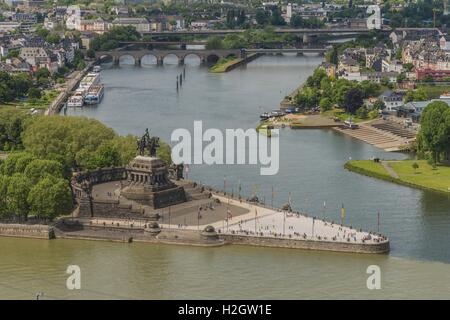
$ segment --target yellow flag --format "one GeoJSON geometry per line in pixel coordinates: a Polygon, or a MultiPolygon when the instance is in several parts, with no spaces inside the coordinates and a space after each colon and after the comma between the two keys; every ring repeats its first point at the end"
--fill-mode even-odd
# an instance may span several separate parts
{"type": "Polygon", "coordinates": [[[344,222],[345,212],[344,206],[342,203],[341,216],[341,224],[345,223],[344,222]]]}

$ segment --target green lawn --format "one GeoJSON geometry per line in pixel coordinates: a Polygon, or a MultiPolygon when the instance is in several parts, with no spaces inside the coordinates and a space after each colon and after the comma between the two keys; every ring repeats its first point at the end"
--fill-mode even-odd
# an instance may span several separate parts
{"type": "Polygon", "coordinates": [[[371,120],[372,119],[368,117],[363,119],[364,118],[359,118],[358,116],[347,113],[341,109],[335,108],[335,109],[327,111],[320,113],[324,116],[331,118],[335,118],[335,117],[341,120],[341,121],[345,121],[351,118],[354,123],[371,120]]]}
{"type": "Polygon", "coordinates": [[[403,160],[405,161],[389,161],[390,165],[399,176],[401,180],[428,188],[436,189],[441,191],[450,192],[450,167],[441,165],[436,167],[436,170],[426,162],[428,161],[403,160]],[[415,161],[420,167],[415,171],[412,165],[415,161]]]}
{"type": "Polygon", "coordinates": [[[387,161],[393,170],[397,173],[400,178],[398,179],[391,177],[382,165],[371,160],[353,160],[345,163],[345,168],[358,173],[369,176],[385,180],[418,188],[448,193],[450,193],[450,166],[439,165],[434,169],[424,160],[397,160],[387,161]],[[420,167],[416,170],[414,170],[413,163],[417,163],[420,167]]]}
{"type": "Polygon", "coordinates": [[[353,160],[348,163],[358,168],[381,175],[389,176],[389,174],[385,169],[380,162],[375,162],[372,160],[353,160]]]}
{"type": "Polygon", "coordinates": [[[232,65],[242,60],[243,59],[233,58],[224,58],[226,59],[221,59],[214,65],[210,68],[210,72],[217,73],[221,73],[226,72],[227,68],[232,65]]]}
{"type": "Polygon", "coordinates": [[[11,102],[3,104],[0,104],[0,107],[10,107],[24,109],[29,109],[33,108],[40,109],[46,109],[54,99],[58,96],[59,92],[60,91],[54,90],[44,90],[42,93],[42,97],[33,101],[28,100],[11,102]]]}

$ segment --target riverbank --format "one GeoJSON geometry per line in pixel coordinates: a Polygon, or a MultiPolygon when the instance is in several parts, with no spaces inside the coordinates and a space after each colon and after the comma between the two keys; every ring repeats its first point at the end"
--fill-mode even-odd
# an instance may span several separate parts
{"type": "Polygon", "coordinates": [[[213,66],[211,67],[209,71],[213,73],[223,73],[228,72],[235,69],[239,67],[247,64],[261,56],[263,54],[257,53],[253,53],[242,59],[240,58],[230,58],[222,59],[217,63],[213,66]]]}
{"type": "Polygon", "coordinates": [[[45,239],[47,240],[55,238],[55,235],[53,227],[47,225],[33,224],[28,224],[6,223],[0,223],[0,236],[26,238],[45,239]]]}
{"type": "Polygon", "coordinates": [[[371,177],[419,189],[443,193],[450,194],[450,167],[441,165],[435,169],[424,160],[396,160],[376,162],[372,160],[353,160],[346,163],[344,167],[350,171],[371,177]],[[414,168],[414,162],[419,166],[414,168]]]}
{"type": "MultiPolygon", "coordinates": [[[[38,238],[49,239],[54,238],[88,240],[99,240],[117,242],[142,242],[211,247],[233,244],[324,251],[379,254],[389,252],[390,242],[386,237],[371,232],[367,232],[332,222],[325,221],[299,212],[284,211],[268,207],[261,204],[245,201],[214,192],[211,199],[216,203],[215,207],[202,213],[202,223],[187,219],[186,215],[190,215],[189,209],[185,209],[184,213],[178,210],[176,204],[172,209],[172,224],[169,216],[162,214],[162,218],[157,222],[144,217],[123,219],[111,216],[63,218],[56,221],[51,227],[45,226],[51,232],[52,236],[42,235],[38,238]],[[216,216],[221,209],[226,209],[228,213],[216,216]]],[[[0,235],[20,237],[36,237],[36,230],[27,226],[15,225],[5,225],[8,227],[0,228],[0,235]]]]}
{"type": "Polygon", "coordinates": [[[62,107],[65,102],[75,89],[82,79],[89,71],[92,67],[96,61],[90,61],[84,69],[80,71],[76,71],[72,74],[71,78],[67,79],[65,88],[61,91],[59,95],[55,98],[45,111],[45,115],[54,115],[59,113],[62,107]]]}
{"type": "Polygon", "coordinates": [[[281,128],[288,127],[292,129],[325,129],[330,128],[340,133],[362,141],[385,151],[392,152],[407,151],[411,149],[411,145],[415,140],[416,132],[404,128],[397,123],[380,119],[360,121],[357,125],[352,128],[347,127],[343,121],[328,117],[322,114],[289,114],[282,117],[274,117],[264,121],[257,127],[264,125],[269,125],[275,128],[281,128]]]}

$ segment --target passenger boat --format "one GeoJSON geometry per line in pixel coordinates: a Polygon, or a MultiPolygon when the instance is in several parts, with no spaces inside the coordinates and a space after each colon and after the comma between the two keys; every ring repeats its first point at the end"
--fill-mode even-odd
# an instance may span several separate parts
{"type": "Polygon", "coordinates": [[[91,72],[92,73],[88,73],[81,81],[79,87],[79,89],[89,90],[89,88],[93,85],[98,84],[100,80],[100,74],[91,72]]]}
{"type": "Polygon", "coordinates": [[[85,104],[91,105],[100,103],[103,97],[104,93],[104,87],[101,83],[96,85],[92,85],[89,89],[84,99],[85,104]]]}
{"type": "Polygon", "coordinates": [[[77,89],[74,95],[73,95],[68,99],[67,104],[68,107],[82,107],[84,104],[84,96],[85,98],[84,90],[77,89]]]}
{"type": "Polygon", "coordinates": [[[98,73],[102,70],[101,66],[97,65],[93,67],[93,73],[98,73]]]}

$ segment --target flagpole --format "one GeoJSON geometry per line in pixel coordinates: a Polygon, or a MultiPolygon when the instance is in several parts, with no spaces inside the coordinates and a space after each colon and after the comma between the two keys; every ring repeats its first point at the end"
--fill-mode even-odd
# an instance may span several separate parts
{"type": "Polygon", "coordinates": [[[255,236],[257,232],[257,209],[255,206],[255,236]]]}
{"type": "Polygon", "coordinates": [[[271,204],[272,210],[274,208],[273,204],[274,200],[274,188],[272,183],[272,188],[271,192],[272,190],[271,195],[271,204]]]}
{"type": "Polygon", "coordinates": [[[380,213],[378,210],[377,216],[378,215],[377,228],[378,232],[377,230],[378,234],[380,234],[380,213]]]}
{"type": "Polygon", "coordinates": [[[238,191],[238,197],[240,200],[241,196],[241,181],[239,178],[238,184],[239,182],[238,191]]]}
{"type": "Polygon", "coordinates": [[[171,206],[169,206],[169,230],[171,227],[171,206]]]}
{"type": "Polygon", "coordinates": [[[314,238],[314,233],[315,221],[315,217],[313,217],[312,220],[312,238],[314,238]]]}
{"type": "Polygon", "coordinates": [[[224,194],[226,194],[226,177],[224,174],[224,194]]]}

